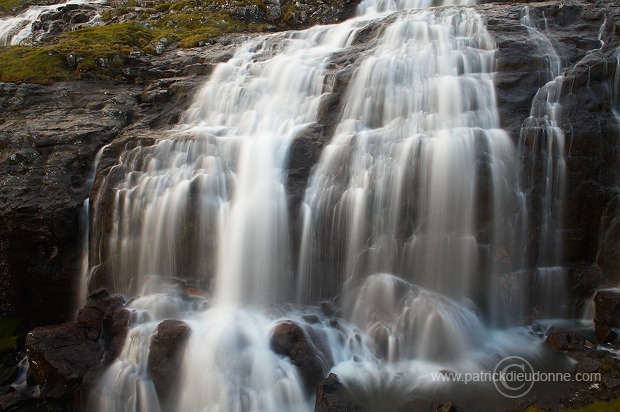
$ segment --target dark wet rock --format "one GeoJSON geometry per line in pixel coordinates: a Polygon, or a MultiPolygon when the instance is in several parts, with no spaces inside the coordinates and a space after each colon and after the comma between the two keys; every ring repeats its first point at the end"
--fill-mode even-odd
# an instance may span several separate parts
{"type": "Polygon", "coordinates": [[[567,332],[555,331],[550,333],[547,337],[545,341],[545,345],[550,348],[560,351],[580,351],[584,349],[585,342],[586,338],[580,334],[576,332],[567,332]]]}
{"type": "Polygon", "coordinates": [[[0,105],[3,109],[3,120],[0,124],[0,207],[0,313],[28,318],[36,324],[52,323],[68,319],[74,309],[74,296],[80,270],[80,249],[78,217],[84,200],[89,192],[87,182],[97,150],[116,136],[131,119],[137,102],[132,93],[136,88],[95,82],[61,83],[50,86],[0,84],[0,105]]]}
{"type": "MultiPolygon", "coordinates": [[[[567,174],[564,232],[565,260],[571,263],[598,263],[607,278],[618,276],[613,268],[618,266],[620,234],[617,216],[618,203],[613,194],[618,178],[614,165],[617,161],[616,139],[618,127],[609,106],[612,83],[610,75],[616,68],[615,52],[619,43],[618,32],[610,21],[619,19],[620,10],[614,2],[589,3],[576,1],[566,5],[562,3],[528,3],[531,19],[539,27],[543,27],[566,67],[560,102],[562,106],[560,125],[565,133],[567,174]],[[605,45],[600,51],[598,37],[602,26],[605,45]]],[[[488,29],[495,39],[499,50],[497,73],[494,79],[502,126],[516,143],[522,123],[529,115],[532,98],[545,81],[546,51],[536,46],[519,20],[523,10],[523,5],[511,4],[485,4],[477,7],[488,23],[488,29]]]]}
{"type": "Polygon", "coordinates": [[[101,19],[97,20],[94,18],[98,15],[100,6],[70,4],[46,12],[39,16],[39,20],[33,23],[33,31],[32,36],[25,40],[25,43],[35,44],[49,41],[61,34],[74,30],[104,24],[101,19]]]}
{"type": "Polygon", "coordinates": [[[320,381],[316,390],[316,395],[315,412],[360,412],[364,409],[361,406],[351,399],[349,394],[345,387],[339,380],[336,374],[330,373],[328,377],[320,381]]]}
{"type": "Polygon", "coordinates": [[[602,289],[597,292],[594,299],[595,309],[595,319],[594,317],[595,324],[608,327],[620,327],[620,289],[602,289]]]}
{"type": "Polygon", "coordinates": [[[602,367],[603,363],[602,359],[596,357],[586,356],[576,367],[576,373],[592,373],[598,371],[602,367]]]}
{"type": "Polygon", "coordinates": [[[326,375],[333,365],[333,360],[323,332],[308,325],[303,326],[291,321],[284,321],[277,324],[273,330],[270,342],[271,349],[277,354],[288,357],[293,365],[297,367],[308,391],[314,391],[317,385],[326,375]]]}
{"type": "Polygon", "coordinates": [[[0,410],[6,412],[46,412],[48,409],[40,405],[40,401],[22,394],[16,391],[11,391],[0,396],[0,410]]]}
{"type": "Polygon", "coordinates": [[[600,267],[596,264],[574,264],[569,267],[568,274],[568,280],[570,287],[569,294],[570,304],[567,306],[572,309],[570,315],[578,318],[582,316],[585,305],[590,302],[596,290],[600,288],[604,281],[604,276],[600,267]]]}
{"type": "Polygon", "coordinates": [[[72,405],[80,400],[86,390],[94,385],[101,373],[106,349],[106,341],[103,335],[105,315],[110,309],[120,309],[126,303],[122,297],[110,294],[105,290],[99,290],[89,296],[86,305],[80,310],[76,321],[50,326],[38,327],[28,333],[25,346],[26,354],[29,360],[28,381],[33,385],[39,385],[42,405],[50,410],[72,410],[72,405]]]}
{"type": "Polygon", "coordinates": [[[72,322],[63,324],[36,328],[28,334],[26,345],[26,351],[30,364],[29,373],[40,388],[43,397],[52,401],[71,402],[74,393],[82,382],[83,376],[90,370],[99,366],[103,356],[103,349],[97,340],[89,337],[88,329],[80,327],[72,322]]]}
{"type": "Polygon", "coordinates": [[[297,211],[304,196],[310,174],[313,167],[318,161],[323,146],[325,145],[328,138],[323,127],[319,124],[315,123],[306,127],[296,135],[290,147],[289,152],[287,183],[287,189],[289,197],[289,205],[292,210],[297,211]]]}
{"type": "Polygon", "coordinates": [[[7,366],[3,365],[0,368],[0,387],[7,386],[11,384],[17,377],[18,373],[18,369],[16,365],[7,366]]]}
{"type": "Polygon", "coordinates": [[[620,393],[620,361],[611,355],[610,352],[599,350],[592,350],[575,366],[575,373],[582,374],[587,374],[588,378],[585,380],[590,384],[599,384],[597,388],[599,399],[603,398],[602,393],[606,393],[606,396],[617,397],[620,393]]]}
{"type": "Polygon", "coordinates": [[[316,315],[304,315],[303,317],[304,321],[305,321],[311,324],[315,324],[320,322],[320,320],[318,316],[316,315]]]}
{"type": "Polygon", "coordinates": [[[157,332],[153,338],[149,350],[148,365],[155,388],[160,399],[165,404],[170,400],[170,396],[176,392],[178,378],[181,367],[185,345],[191,333],[191,329],[185,322],[176,320],[165,320],[158,325],[157,332]]]}
{"type": "Polygon", "coordinates": [[[599,324],[595,324],[595,333],[594,331],[596,337],[600,343],[607,344],[612,343],[616,341],[618,337],[616,332],[612,329],[606,326],[599,324]]]}
{"type": "Polygon", "coordinates": [[[110,363],[120,355],[123,346],[127,335],[131,313],[129,310],[121,307],[110,306],[105,310],[102,326],[102,337],[106,345],[105,363],[110,363]]]}

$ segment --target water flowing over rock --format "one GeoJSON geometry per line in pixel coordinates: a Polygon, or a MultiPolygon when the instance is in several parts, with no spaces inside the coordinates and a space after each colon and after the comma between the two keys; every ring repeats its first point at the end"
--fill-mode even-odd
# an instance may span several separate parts
{"type": "MultiPolygon", "coordinates": [[[[147,86],[86,109],[87,120],[102,111],[106,136],[94,134],[82,159],[98,159],[94,173],[84,163],[72,197],[39,220],[48,224],[62,210],[72,225],[33,227],[35,211],[6,201],[7,211],[28,218],[15,229],[15,220],[3,219],[11,240],[27,234],[40,249],[31,260],[53,265],[59,260],[83,275],[84,290],[104,286],[116,292],[140,296],[128,305],[88,306],[78,314],[78,323],[34,330],[28,343],[34,375],[44,397],[67,401],[59,386],[78,387],[96,359],[107,367],[89,396],[88,411],[223,411],[400,410],[447,406],[446,399],[469,410],[508,409],[515,402],[477,382],[470,398],[454,383],[430,378],[491,369],[506,356],[522,356],[542,371],[571,371],[575,363],[550,356],[550,348],[571,354],[584,372],[603,368],[595,345],[616,343],[616,290],[602,289],[595,297],[597,331],[586,336],[561,329],[528,327],[534,319],[576,314],[598,287],[616,282],[617,213],[620,57],[619,7],[612,2],[583,2],[473,5],[457,2],[440,7],[432,1],[368,1],[359,4],[357,17],[335,25],[245,38],[213,57],[185,56],[192,69],[172,65],[170,76],[210,74],[201,88],[187,78],[158,79],[147,86]],[[77,212],[91,187],[81,272],[78,268],[77,212]],[[73,352],[89,349],[84,365],[66,360],[57,341],[65,333],[73,352]],[[67,368],[53,368],[49,359],[67,362],[67,368]],[[53,249],[56,238],[70,244],[53,249]]],[[[66,151],[59,133],[49,143],[15,130],[15,139],[3,138],[3,165],[14,183],[38,182],[34,165],[47,165],[51,156],[66,151]],[[18,140],[34,144],[24,149],[18,140]]],[[[20,107],[27,114],[34,95],[48,88],[7,85],[2,107],[20,107]]],[[[24,254],[11,257],[14,245],[0,241],[3,274],[24,266],[24,254]]],[[[135,65],[136,75],[168,76],[164,67],[152,68],[146,58],[135,65]]],[[[615,394],[616,366],[601,389],[615,394]]],[[[256,9],[238,10],[243,19],[264,18],[256,9]]],[[[282,4],[271,3],[265,18],[275,18],[282,4]]],[[[1,303],[10,310],[20,301],[6,296],[1,303]]],[[[3,286],[17,284],[16,275],[2,276],[3,286]]],[[[295,5],[300,19],[306,19],[303,4],[295,5]]],[[[50,273],[49,268],[34,268],[27,274],[50,273]]],[[[17,193],[6,183],[2,193],[17,193]]],[[[166,61],[166,52],[152,61],[166,61]]],[[[10,136],[5,121],[0,130],[10,136]]]]}

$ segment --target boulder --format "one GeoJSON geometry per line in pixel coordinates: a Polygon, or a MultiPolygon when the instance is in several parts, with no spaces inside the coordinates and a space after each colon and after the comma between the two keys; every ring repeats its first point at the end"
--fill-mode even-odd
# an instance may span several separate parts
{"type": "Polygon", "coordinates": [[[298,368],[307,390],[310,392],[314,391],[317,385],[326,375],[333,365],[333,360],[325,339],[321,332],[310,325],[306,325],[302,326],[294,321],[284,321],[277,324],[273,330],[270,342],[271,349],[277,354],[288,357],[293,365],[298,368]]]}
{"type": "MultiPolygon", "coordinates": [[[[121,313],[125,301],[121,296],[109,294],[108,290],[99,290],[88,297],[86,305],[79,311],[76,322],[68,322],[58,325],[38,327],[29,332],[26,338],[25,349],[29,361],[28,380],[40,388],[41,400],[49,410],[72,410],[72,405],[80,400],[85,388],[93,385],[102,369],[107,343],[103,332],[106,313],[115,310],[121,313]]],[[[118,320],[114,328],[109,328],[108,338],[120,335],[122,321],[118,320]]]]}
{"type": "Polygon", "coordinates": [[[316,389],[316,395],[315,412],[360,412],[363,410],[361,406],[351,399],[346,389],[339,380],[336,374],[330,373],[329,376],[321,381],[316,389]]]}
{"type": "Polygon", "coordinates": [[[191,329],[185,322],[177,320],[165,320],[158,325],[157,331],[151,342],[149,353],[148,364],[152,379],[160,401],[165,404],[170,400],[170,396],[176,392],[177,380],[183,359],[184,348],[191,333],[191,329]]]}
{"type": "Polygon", "coordinates": [[[90,370],[99,366],[103,357],[104,349],[96,339],[92,339],[88,329],[69,322],[62,324],[36,328],[28,334],[26,341],[26,353],[30,363],[29,374],[40,388],[42,396],[47,400],[70,403],[74,393],[80,385],[85,374],[90,370]]]}

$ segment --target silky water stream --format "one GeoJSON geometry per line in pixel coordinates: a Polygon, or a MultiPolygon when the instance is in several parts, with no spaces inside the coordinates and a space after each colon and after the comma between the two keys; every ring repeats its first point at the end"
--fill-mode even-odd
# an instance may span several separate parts
{"type": "MultiPolygon", "coordinates": [[[[101,411],[312,411],[315,396],[297,367],[270,347],[271,336],[280,321],[289,320],[301,325],[325,352],[324,372],[334,371],[367,410],[397,410],[401,404],[448,399],[480,411],[511,402],[489,382],[473,383],[465,390],[436,377],[463,372],[491,371],[506,356],[523,356],[539,370],[569,366],[542,356],[541,341],[521,325],[535,305],[551,316],[561,315],[564,276],[560,250],[563,184],[563,137],[555,121],[556,60],[550,60],[548,82],[537,95],[518,147],[500,127],[493,81],[497,49],[480,15],[465,6],[421,9],[430,3],[362,2],[358,17],[340,24],[255,38],[241,45],[231,59],[215,69],[178,126],[153,143],[125,150],[91,202],[91,238],[87,273],[114,291],[141,296],[131,302],[132,324],[122,354],[110,367],[91,397],[92,408],[101,411]],[[340,98],[331,136],[311,174],[299,214],[300,231],[292,230],[286,187],[288,154],[292,141],[324,115],[322,103],[336,92],[338,73],[351,75],[340,98]],[[172,396],[160,402],[147,367],[149,345],[160,321],[181,319],[192,329],[172,396]],[[170,293],[173,276],[189,280],[207,291],[201,298],[170,293]],[[533,177],[524,172],[534,164],[545,182],[532,198],[533,177]],[[315,305],[328,300],[342,309],[338,320],[315,305]],[[520,163],[523,153],[533,147],[548,147],[520,163]],[[535,232],[537,250],[523,243],[535,232]],[[393,14],[387,12],[406,8],[419,9],[393,14]]],[[[545,37],[524,15],[523,24],[545,46],[545,37]]]]}

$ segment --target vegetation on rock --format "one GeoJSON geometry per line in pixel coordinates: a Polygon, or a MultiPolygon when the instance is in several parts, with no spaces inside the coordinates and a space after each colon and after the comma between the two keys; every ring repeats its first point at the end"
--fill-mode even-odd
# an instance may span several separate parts
{"type": "MultiPolygon", "coordinates": [[[[74,30],[70,27],[63,33],[41,42],[34,42],[29,46],[16,46],[0,48],[0,82],[15,82],[50,83],[56,81],[89,78],[123,80],[122,70],[131,54],[160,54],[166,49],[204,46],[215,43],[220,36],[231,33],[246,33],[267,32],[306,27],[313,24],[334,22],[353,8],[354,2],[344,2],[345,6],[334,0],[318,3],[312,6],[296,2],[277,4],[272,4],[258,0],[172,0],[158,1],[131,0],[100,6],[101,22],[97,26],[74,30]]],[[[33,0],[0,0],[0,11],[24,9],[33,0]]]]}

